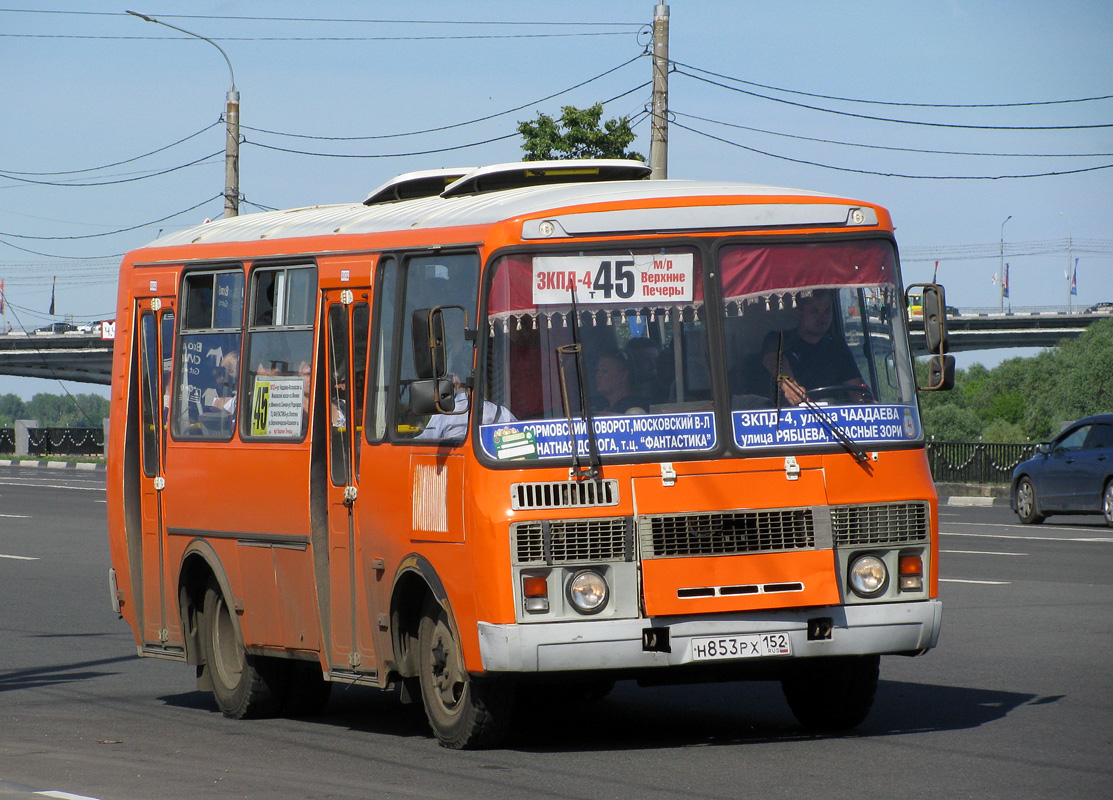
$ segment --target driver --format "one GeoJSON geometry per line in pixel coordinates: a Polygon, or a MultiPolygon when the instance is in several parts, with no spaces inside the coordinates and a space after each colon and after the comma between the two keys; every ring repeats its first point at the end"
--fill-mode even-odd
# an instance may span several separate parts
{"type": "Polygon", "coordinates": [[[774,331],[767,335],[762,348],[762,364],[771,376],[781,375],[781,390],[788,404],[797,405],[812,399],[807,393],[822,387],[860,387],[860,392],[848,391],[845,396],[860,403],[870,398],[869,390],[862,378],[850,349],[842,338],[834,335],[832,328],[835,292],[831,290],[816,290],[809,293],[801,293],[796,296],[796,329],[783,333],[774,331]],[[779,348],[781,358],[779,368],[777,361],[779,348]]]}

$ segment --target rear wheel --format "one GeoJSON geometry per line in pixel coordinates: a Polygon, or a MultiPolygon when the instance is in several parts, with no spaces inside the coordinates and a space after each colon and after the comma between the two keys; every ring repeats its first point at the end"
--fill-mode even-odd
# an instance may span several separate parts
{"type": "Polygon", "coordinates": [[[1015,490],[1015,505],[1017,516],[1022,523],[1029,524],[1040,524],[1047,518],[1041,513],[1034,485],[1028,477],[1023,477],[1018,483],[1015,490]]]}
{"type": "Polygon", "coordinates": [[[824,731],[837,731],[855,727],[866,718],[874,700],[879,676],[879,655],[803,659],[790,666],[790,670],[782,679],[782,690],[795,717],[804,727],[824,731]]]}
{"type": "Polygon", "coordinates": [[[1109,481],[1106,485],[1103,491],[1102,506],[1102,512],[1107,526],[1113,527],[1113,481],[1109,481]]]}
{"type": "Polygon", "coordinates": [[[418,630],[418,663],[421,694],[427,717],[434,734],[443,746],[454,749],[468,749],[495,746],[504,735],[513,707],[513,688],[504,682],[477,679],[469,675],[465,668],[463,656],[448,614],[440,604],[431,598],[427,602],[418,630]]]}
{"type": "Polygon", "coordinates": [[[230,609],[218,584],[213,579],[206,588],[201,621],[201,642],[205,659],[205,667],[216,703],[225,716],[236,719],[271,716],[277,713],[288,684],[289,662],[250,655],[246,653],[230,609]]]}

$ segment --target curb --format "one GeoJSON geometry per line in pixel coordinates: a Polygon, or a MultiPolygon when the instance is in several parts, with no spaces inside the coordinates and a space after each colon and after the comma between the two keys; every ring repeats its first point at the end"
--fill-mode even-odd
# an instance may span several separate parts
{"type": "Polygon", "coordinates": [[[55,469],[90,471],[106,471],[106,463],[82,462],[68,462],[44,460],[0,459],[0,466],[29,467],[37,467],[55,469]]]}
{"type": "Polygon", "coordinates": [[[940,497],[940,504],[944,504],[949,506],[982,507],[1001,506],[1008,507],[1010,504],[1010,498],[1006,497],[963,496],[952,496],[948,497],[940,497]]]}

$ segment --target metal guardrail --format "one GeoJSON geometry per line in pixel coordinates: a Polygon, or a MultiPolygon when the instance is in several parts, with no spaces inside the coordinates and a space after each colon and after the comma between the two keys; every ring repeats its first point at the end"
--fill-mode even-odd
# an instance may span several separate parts
{"type": "Polygon", "coordinates": [[[1016,465],[1032,456],[1036,445],[1032,443],[1019,444],[975,442],[968,443],[950,442],[929,442],[926,447],[930,468],[934,481],[942,483],[961,483],[1006,484],[1010,482],[1012,470],[1016,465]]]}
{"type": "MultiPolygon", "coordinates": [[[[28,456],[100,456],[104,455],[104,428],[78,427],[46,427],[28,429],[28,456]]],[[[15,433],[13,428],[0,428],[0,455],[14,455],[16,450],[15,433]]]]}

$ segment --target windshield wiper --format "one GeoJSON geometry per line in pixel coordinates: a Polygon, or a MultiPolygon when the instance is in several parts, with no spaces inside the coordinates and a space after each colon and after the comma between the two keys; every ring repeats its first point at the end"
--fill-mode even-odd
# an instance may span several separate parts
{"type": "Polygon", "coordinates": [[[557,346],[559,377],[565,413],[569,426],[569,434],[572,450],[571,478],[576,481],[589,480],[598,480],[601,476],[601,462],[584,376],[582,346],[580,341],[578,313],[574,286],[571,290],[571,307],[573,344],[557,346]],[[577,384],[580,407],[587,430],[589,465],[585,468],[580,460],[574,430],[574,421],[568,395],[564,361],[565,355],[572,355],[575,359],[577,384]]]}
{"type": "MultiPolygon", "coordinates": [[[[850,438],[837,423],[825,414],[817,404],[807,398],[806,392],[799,403],[807,408],[839,443],[867,472],[871,471],[867,454],[864,449],[850,438]]],[[[782,387],[786,377],[782,374],[783,332],[778,335],[777,355],[776,353],[777,372],[775,380],[777,428],[780,428],[782,387]]]]}

